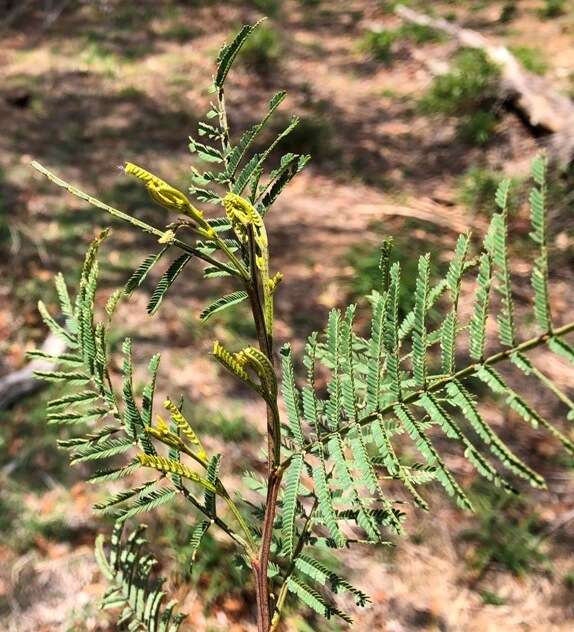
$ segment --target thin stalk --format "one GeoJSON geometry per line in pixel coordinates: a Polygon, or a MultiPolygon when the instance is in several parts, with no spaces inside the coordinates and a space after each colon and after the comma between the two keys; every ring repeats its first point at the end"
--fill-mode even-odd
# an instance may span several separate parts
{"type": "Polygon", "coordinates": [[[236,504],[234,503],[229,494],[222,485],[222,493],[219,493],[225,501],[227,505],[239,524],[244,533],[245,533],[248,546],[247,549],[249,554],[253,557],[255,552],[255,545],[252,534],[241,514],[236,504]]]}
{"type": "Polygon", "coordinates": [[[259,273],[256,263],[256,248],[254,232],[252,226],[248,226],[248,251],[250,266],[250,283],[253,294],[252,310],[257,326],[261,328],[257,333],[261,351],[266,354],[272,365],[274,364],[273,354],[272,350],[273,346],[272,335],[268,333],[268,325],[265,320],[262,291],[259,273]]]}
{"type": "Polygon", "coordinates": [[[267,630],[264,626],[265,616],[263,605],[265,603],[266,595],[265,597],[266,591],[261,580],[261,573],[260,564],[258,559],[252,559],[252,568],[255,579],[256,595],[257,621],[257,632],[267,632],[267,630]]]}
{"type": "MultiPolygon", "coordinates": [[[[280,435],[273,429],[279,427],[277,405],[273,406],[267,401],[268,472],[267,494],[258,561],[253,566],[257,587],[257,606],[258,632],[268,632],[270,625],[270,615],[268,571],[271,544],[279,490],[280,489],[283,469],[277,465],[280,461],[280,435]]],[[[272,349],[270,340],[266,333],[262,307],[258,294],[253,284],[249,284],[248,293],[250,300],[258,338],[260,350],[272,361],[272,349]]]]}
{"type": "MultiPolygon", "coordinates": [[[[272,337],[267,332],[267,326],[265,320],[259,275],[255,260],[255,238],[251,227],[249,227],[248,236],[248,251],[250,264],[251,278],[250,282],[246,287],[255,323],[257,339],[260,349],[274,366],[272,337]]],[[[267,429],[268,451],[268,476],[270,476],[273,466],[280,464],[280,452],[278,448],[280,433],[279,412],[278,414],[277,405],[267,402],[267,429]]]]}
{"type": "MultiPolygon", "coordinates": [[[[105,211],[112,215],[137,227],[147,233],[159,238],[164,237],[166,232],[107,204],[77,188],[60,178],[37,162],[33,161],[32,166],[38,171],[47,177],[57,185],[65,189],[78,198],[88,202],[92,205],[105,211]]],[[[235,269],[176,238],[172,238],[171,244],[179,248],[185,252],[191,254],[220,269],[236,277],[244,278],[240,270],[235,269]]]]}
{"type": "Polygon", "coordinates": [[[230,135],[225,104],[224,88],[222,86],[217,89],[218,111],[218,118],[221,131],[221,137],[222,151],[225,170],[227,173],[228,165],[227,157],[230,149],[230,135]]]}
{"type": "MultiPolygon", "coordinates": [[[[567,407],[574,412],[574,401],[565,393],[549,378],[540,370],[535,366],[531,365],[530,372],[533,375],[545,386],[567,407]]],[[[527,376],[528,372],[524,371],[527,376]]]]}
{"type": "Polygon", "coordinates": [[[249,552],[250,550],[248,542],[235,532],[220,518],[218,516],[210,515],[205,509],[183,485],[177,488],[189,502],[215,524],[225,532],[228,536],[245,550],[249,552]]]}

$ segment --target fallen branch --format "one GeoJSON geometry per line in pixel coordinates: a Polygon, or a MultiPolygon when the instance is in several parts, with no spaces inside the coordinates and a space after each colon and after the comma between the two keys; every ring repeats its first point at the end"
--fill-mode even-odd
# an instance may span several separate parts
{"type": "Polygon", "coordinates": [[[435,29],[447,34],[457,41],[460,46],[482,50],[490,61],[500,67],[501,79],[500,87],[504,97],[512,100],[518,109],[523,112],[532,126],[544,128],[553,135],[548,147],[549,158],[562,165],[567,165],[574,156],[574,102],[566,96],[559,93],[548,80],[527,71],[506,47],[492,43],[489,39],[474,30],[466,29],[444,19],[431,17],[400,5],[395,11],[403,20],[435,29]]]}
{"type": "MultiPolygon", "coordinates": [[[[57,368],[57,364],[45,359],[34,359],[21,369],[0,378],[0,410],[5,409],[20,399],[33,393],[45,386],[46,383],[39,380],[34,376],[34,370],[51,371],[57,368]]],[[[63,353],[66,348],[65,342],[54,334],[50,334],[41,346],[41,351],[51,355],[57,356],[63,353]]]]}

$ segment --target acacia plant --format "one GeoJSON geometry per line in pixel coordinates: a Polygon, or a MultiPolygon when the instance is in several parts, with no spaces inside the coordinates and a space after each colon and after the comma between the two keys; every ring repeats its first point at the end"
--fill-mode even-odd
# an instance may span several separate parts
{"type": "Polygon", "coordinates": [[[257,631],[277,630],[288,599],[299,600],[324,617],[351,618],[336,606],[334,594],[345,593],[362,607],[370,598],[320,561],[325,549],[340,549],[356,542],[381,543],[402,532],[405,515],[390,490],[401,489],[417,508],[429,510],[419,487],[436,480],[462,509],[472,510],[471,501],[441,456],[436,441],[437,432],[453,442],[482,478],[512,494],[520,479],[540,489],[545,481],[502,440],[481,412],[474,393],[479,380],[501,408],[508,407],[529,426],[549,433],[573,454],[572,429],[562,430],[534,410],[496,368],[506,362],[554,394],[574,420],[574,403],[527,354],[542,346],[574,363],[574,350],[564,337],[574,329],[574,321],[560,326],[552,320],[549,292],[546,211],[546,159],[537,157],[532,170],[530,239],[537,252],[532,271],[534,318],[540,332],[530,339],[517,339],[507,238],[509,181],[499,184],[489,232],[481,245],[472,244],[469,233],[459,237],[445,277],[431,280],[428,253],[419,258],[412,310],[399,318],[400,264],[393,261],[392,240],[385,240],[381,249],[379,285],[370,293],[370,329],[365,338],[354,325],[356,306],[331,310],[325,331],[309,336],[302,361],[304,379],[297,378],[289,344],[274,348],[274,298],[282,277],[272,269],[264,219],[283,190],[308,162],[308,155],[285,154],[270,173],[264,170],[282,138],[298,124],[295,117],[266,149],[253,152],[254,141],[285,97],[284,91],[273,96],[264,119],[233,140],[226,113],[223,87],[233,62],[255,26],[244,26],[218,56],[211,107],[188,148],[210,168],[202,172],[193,168],[190,190],[185,194],[144,168],[127,162],[124,173],[140,180],[155,202],[179,216],[166,227],[156,227],[87,195],[34,162],[36,169],[73,194],[157,238],[158,247],[107,302],[103,318],[96,319],[97,254],[107,232],[103,231],[87,251],[75,299],[71,298],[61,274],[55,278],[63,319],[55,319],[40,302],[40,311],[48,327],[67,342],[68,351],[57,358],[63,369],[37,374],[43,379],[70,384],[70,392],[48,403],[48,422],[78,429],[77,436],[59,441],[71,454],[71,463],[100,464],[89,480],[94,483],[127,480],[139,471],[149,472],[146,481],[129,484],[94,508],[117,517],[110,548],[99,538],[96,557],[111,585],[103,600],[105,607],[123,607],[120,622],[131,630],[178,630],[183,619],[165,599],[139,526],[127,537],[121,535],[125,522],[180,497],[196,522],[190,546],[200,556],[202,539],[209,529],[220,529],[231,539],[255,578],[257,631]],[[251,472],[260,500],[253,502],[252,490],[227,489],[219,474],[222,455],[209,453],[182,411],[182,403],[173,394],[164,402],[166,420],[156,409],[154,390],[161,357],[154,354],[149,364],[149,380],[140,398],[133,390],[132,341],[123,341],[122,386],[114,385],[110,365],[110,322],[118,304],[143,284],[160,260],[172,259],[152,293],[147,310],[153,315],[193,261],[201,264],[205,279],[227,277],[231,292],[206,307],[199,317],[203,321],[246,300],[257,331],[253,345],[231,351],[215,340],[212,357],[264,402],[267,413],[265,480],[251,472]],[[464,275],[474,278],[474,304],[471,317],[465,320],[458,309],[464,275]],[[406,461],[396,445],[399,435],[413,442],[421,462],[406,461]],[[493,312],[497,315],[498,345],[486,332],[493,312]],[[195,206],[197,201],[218,211],[213,216],[195,206]]]}

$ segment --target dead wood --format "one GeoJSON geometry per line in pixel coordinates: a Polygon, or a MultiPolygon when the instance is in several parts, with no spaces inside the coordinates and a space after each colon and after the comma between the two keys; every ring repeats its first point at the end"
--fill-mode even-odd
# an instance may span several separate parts
{"type": "MultiPolygon", "coordinates": [[[[55,369],[57,365],[49,360],[39,358],[28,362],[26,366],[19,370],[10,373],[0,378],[0,410],[5,409],[20,399],[33,393],[43,387],[46,383],[39,380],[34,376],[34,370],[51,371],[55,369]]],[[[54,334],[50,334],[46,339],[40,348],[44,352],[51,355],[57,356],[63,353],[66,348],[65,342],[54,334]]]]}
{"type": "Polygon", "coordinates": [[[574,158],[574,102],[566,96],[559,93],[549,81],[526,70],[506,47],[491,42],[488,38],[474,30],[463,28],[444,19],[431,17],[400,5],[395,11],[403,20],[438,30],[451,36],[460,46],[482,50],[490,61],[500,68],[501,78],[500,85],[501,97],[512,101],[517,108],[521,111],[532,126],[543,128],[552,134],[548,147],[549,158],[565,167],[574,158]]]}

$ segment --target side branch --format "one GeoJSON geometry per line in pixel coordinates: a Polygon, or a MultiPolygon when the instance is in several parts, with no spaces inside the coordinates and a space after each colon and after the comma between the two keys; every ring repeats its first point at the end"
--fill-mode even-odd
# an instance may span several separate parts
{"type": "MultiPolygon", "coordinates": [[[[529,339],[512,348],[505,349],[479,362],[472,363],[450,375],[443,377],[431,383],[425,388],[414,391],[402,399],[402,404],[411,404],[418,400],[423,394],[439,391],[452,381],[463,379],[470,376],[483,366],[492,366],[509,359],[514,354],[529,351],[546,343],[553,338],[558,338],[574,331],[574,321],[554,330],[552,334],[548,333],[529,339]]],[[[346,436],[356,425],[352,424],[344,427],[335,433],[324,433],[319,441],[311,442],[304,445],[301,450],[294,452],[282,463],[282,467],[286,468],[295,454],[307,453],[313,451],[315,447],[326,442],[337,434],[342,437],[346,436]]],[[[398,402],[395,401],[357,421],[360,427],[364,427],[375,421],[378,417],[392,412],[398,402]]]]}
{"type": "MultiPolygon", "coordinates": [[[[47,177],[57,185],[65,189],[72,194],[77,197],[88,202],[92,205],[105,211],[116,217],[133,225],[147,233],[155,236],[161,239],[165,237],[166,232],[107,204],[86,193],[63,180],[34,160],[31,164],[35,169],[47,177]]],[[[175,237],[170,238],[170,243],[184,251],[195,256],[216,267],[227,272],[233,276],[241,278],[241,274],[237,270],[206,254],[178,239],[175,237]]]]}

